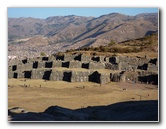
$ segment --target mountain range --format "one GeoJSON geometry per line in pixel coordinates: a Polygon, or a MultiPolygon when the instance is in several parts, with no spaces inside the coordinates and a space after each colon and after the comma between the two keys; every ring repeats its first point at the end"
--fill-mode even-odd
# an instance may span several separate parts
{"type": "Polygon", "coordinates": [[[87,46],[96,46],[105,45],[113,41],[118,42],[122,42],[128,40],[141,38],[147,35],[158,32],[158,13],[144,13],[133,16],[126,15],[118,13],[112,13],[104,15],[97,17],[87,17],[71,15],[67,16],[54,16],[43,19],[29,17],[27,18],[19,17],[21,18],[8,18],[8,41],[9,45],[12,44],[19,44],[21,43],[27,46],[33,45],[34,47],[36,46],[55,45],[59,44],[60,48],[64,48],[65,50],[75,48],[79,48],[87,46]]]}

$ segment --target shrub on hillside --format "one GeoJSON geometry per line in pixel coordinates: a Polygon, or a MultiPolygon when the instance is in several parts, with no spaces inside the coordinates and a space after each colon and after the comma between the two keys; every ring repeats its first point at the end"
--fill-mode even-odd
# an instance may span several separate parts
{"type": "Polygon", "coordinates": [[[40,56],[46,56],[46,55],[43,51],[42,53],[41,51],[40,56]]]}
{"type": "Polygon", "coordinates": [[[63,52],[59,52],[55,54],[58,56],[64,56],[64,53],[63,52]]]}
{"type": "Polygon", "coordinates": [[[117,43],[113,40],[112,39],[108,45],[109,46],[115,45],[117,43]]]}

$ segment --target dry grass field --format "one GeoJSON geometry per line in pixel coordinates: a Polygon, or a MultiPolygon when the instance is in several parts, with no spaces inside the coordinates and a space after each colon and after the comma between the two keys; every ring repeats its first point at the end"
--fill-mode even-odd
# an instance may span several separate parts
{"type": "Polygon", "coordinates": [[[19,107],[23,108],[26,110],[36,112],[42,112],[50,106],[56,105],[58,106],[65,107],[71,109],[75,109],[83,107],[94,106],[105,105],[112,104],[118,102],[141,100],[158,100],[158,88],[156,85],[140,84],[139,83],[135,84],[131,83],[132,82],[119,83],[111,82],[107,84],[102,85],[95,83],[88,82],[86,83],[73,83],[61,81],[48,81],[40,80],[26,79],[26,81],[23,79],[8,79],[8,108],[19,107]]]}

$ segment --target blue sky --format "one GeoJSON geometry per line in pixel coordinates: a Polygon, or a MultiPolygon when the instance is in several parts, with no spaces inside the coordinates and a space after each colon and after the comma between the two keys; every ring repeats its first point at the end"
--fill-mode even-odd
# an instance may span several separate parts
{"type": "Polygon", "coordinates": [[[8,17],[11,18],[27,17],[42,18],[46,18],[52,16],[64,16],[71,15],[86,16],[90,16],[97,17],[102,15],[111,13],[115,12],[124,14],[129,15],[135,15],[141,13],[147,13],[154,12],[158,12],[158,8],[110,8],[104,8],[106,7],[100,8],[62,8],[58,7],[60,8],[8,8],[8,17]]]}

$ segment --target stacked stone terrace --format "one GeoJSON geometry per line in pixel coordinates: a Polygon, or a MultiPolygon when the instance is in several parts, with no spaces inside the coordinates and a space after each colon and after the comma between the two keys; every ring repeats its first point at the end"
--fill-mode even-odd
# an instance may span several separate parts
{"type": "Polygon", "coordinates": [[[14,60],[16,61],[10,63],[8,67],[8,78],[20,78],[37,79],[41,79],[55,81],[81,82],[89,82],[87,81],[103,84],[108,83],[111,81],[118,82],[120,81],[124,82],[129,80],[135,82],[144,82],[149,83],[158,84],[158,60],[157,58],[151,59],[146,57],[144,58],[140,57],[134,58],[135,57],[121,56],[114,56],[110,57],[104,56],[89,56],[82,54],[75,54],[71,55],[69,54],[65,54],[62,56],[38,57],[21,60],[14,60]]]}

